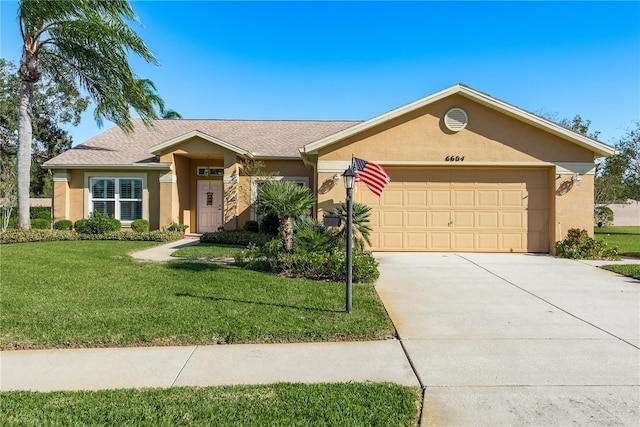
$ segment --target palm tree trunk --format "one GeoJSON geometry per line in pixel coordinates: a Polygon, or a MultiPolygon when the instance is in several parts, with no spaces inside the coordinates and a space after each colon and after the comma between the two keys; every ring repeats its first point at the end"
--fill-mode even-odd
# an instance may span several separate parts
{"type": "Polygon", "coordinates": [[[30,174],[32,150],[32,117],[33,83],[28,81],[22,80],[20,91],[18,138],[17,166],[18,172],[18,228],[30,228],[30,204],[29,200],[30,192],[30,174]]]}
{"type": "Polygon", "coordinates": [[[283,216],[280,228],[282,242],[284,247],[285,251],[289,253],[293,252],[293,229],[292,224],[291,217],[287,216],[283,216]]]}

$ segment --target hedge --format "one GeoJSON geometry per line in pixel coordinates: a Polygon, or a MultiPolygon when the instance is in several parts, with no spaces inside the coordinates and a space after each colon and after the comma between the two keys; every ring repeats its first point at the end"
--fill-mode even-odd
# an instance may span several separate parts
{"type": "Polygon", "coordinates": [[[137,241],[144,241],[167,242],[178,240],[182,238],[182,234],[178,232],[162,231],[154,231],[147,233],[135,233],[122,231],[118,231],[101,234],[87,234],[66,230],[54,230],[24,229],[20,230],[12,230],[4,233],[0,233],[0,243],[5,244],[35,242],[58,241],[89,240],[137,241]]]}
{"type": "Polygon", "coordinates": [[[273,239],[273,236],[264,234],[247,231],[233,230],[235,231],[224,231],[204,233],[200,239],[200,243],[207,243],[226,244],[242,246],[248,246],[250,243],[260,247],[265,245],[268,242],[273,239]]]}

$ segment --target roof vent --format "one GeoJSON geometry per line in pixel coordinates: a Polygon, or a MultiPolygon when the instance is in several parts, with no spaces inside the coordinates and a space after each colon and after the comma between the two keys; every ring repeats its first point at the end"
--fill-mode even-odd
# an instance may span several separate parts
{"type": "Polygon", "coordinates": [[[446,127],[450,130],[454,132],[460,131],[466,127],[468,123],[468,117],[466,113],[463,109],[459,108],[451,108],[445,115],[444,122],[446,127]]]}

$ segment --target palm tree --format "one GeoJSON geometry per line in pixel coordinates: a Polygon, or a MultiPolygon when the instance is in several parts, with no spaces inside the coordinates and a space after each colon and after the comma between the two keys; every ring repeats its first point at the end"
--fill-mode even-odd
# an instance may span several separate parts
{"type": "MultiPolygon", "coordinates": [[[[360,203],[354,202],[352,206],[352,219],[354,231],[355,231],[353,239],[356,246],[359,250],[364,250],[365,244],[371,245],[370,236],[372,229],[370,225],[370,215],[371,207],[360,203]]],[[[347,210],[346,202],[342,202],[326,212],[329,214],[341,216],[342,227],[339,231],[338,235],[346,238],[347,210]]]]}
{"type": "Polygon", "coordinates": [[[292,219],[296,218],[308,213],[316,201],[307,187],[301,187],[298,183],[291,181],[271,181],[260,187],[258,191],[257,209],[263,215],[272,212],[277,214],[280,220],[280,232],[283,248],[288,252],[293,252],[293,232],[292,219]]]}
{"type": "Polygon", "coordinates": [[[153,106],[156,101],[148,93],[130,68],[128,61],[130,54],[137,55],[148,63],[157,65],[157,61],[141,39],[129,26],[129,22],[138,23],[137,18],[127,0],[89,0],[55,1],[21,0],[18,7],[19,23],[24,44],[18,73],[21,79],[19,112],[18,149],[18,227],[29,228],[29,198],[32,127],[33,88],[44,73],[59,83],[84,89],[97,105],[94,115],[100,124],[105,118],[115,123],[127,132],[134,131],[129,108],[134,109],[147,125],[158,116],[153,106]]]}

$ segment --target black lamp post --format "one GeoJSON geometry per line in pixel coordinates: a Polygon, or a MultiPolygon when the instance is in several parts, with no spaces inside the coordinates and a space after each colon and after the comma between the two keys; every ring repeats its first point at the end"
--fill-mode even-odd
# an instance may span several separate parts
{"type": "Polygon", "coordinates": [[[352,216],[353,218],[352,209],[352,198],[356,175],[351,166],[343,173],[344,182],[346,190],[347,219],[346,254],[346,312],[350,313],[352,308],[352,245],[353,241],[352,234],[352,216]]]}

